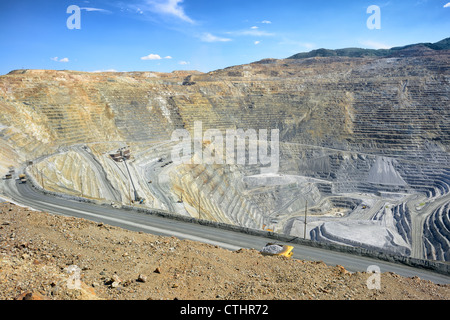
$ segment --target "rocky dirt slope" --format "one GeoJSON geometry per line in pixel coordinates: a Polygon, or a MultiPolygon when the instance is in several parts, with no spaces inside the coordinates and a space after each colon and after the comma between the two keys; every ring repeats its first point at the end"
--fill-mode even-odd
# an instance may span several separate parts
{"type": "Polygon", "coordinates": [[[416,278],[406,278],[390,273],[381,274],[380,290],[368,289],[367,284],[370,275],[366,273],[350,273],[340,266],[328,266],[321,262],[313,262],[273,257],[264,257],[256,250],[240,250],[233,252],[209,245],[170,237],[163,237],[129,231],[103,224],[80,219],[52,215],[34,211],[4,201],[0,205],[0,300],[23,299],[76,300],[104,299],[109,300],[178,299],[204,300],[247,299],[307,300],[312,299],[328,300],[343,299],[369,300],[380,299],[429,299],[450,300],[450,286],[439,285],[416,278]]]}

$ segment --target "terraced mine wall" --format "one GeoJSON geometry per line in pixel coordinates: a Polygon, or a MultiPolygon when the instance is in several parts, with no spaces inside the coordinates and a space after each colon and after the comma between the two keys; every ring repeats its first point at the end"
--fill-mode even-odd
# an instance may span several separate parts
{"type": "MultiPolygon", "coordinates": [[[[215,222],[210,220],[184,216],[162,210],[145,208],[137,206],[130,206],[124,205],[120,207],[125,210],[147,214],[185,222],[199,224],[210,227],[263,237],[286,243],[292,243],[321,248],[334,251],[375,258],[385,261],[404,264],[410,266],[429,270],[446,275],[450,275],[450,263],[427,259],[419,259],[408,257],[404,255],[394,255],[372,248],[371,249],[338,244],[334,243],[313,241],[287,235],[245,227],[228,223],[215,222]]],[[[55,192],[51,192],[44,189],[32,178],[30,181],[33,188],[42,193],[75,201],[85,202],[105,206],[112,205],[103,201],[83,198],[55,192]]]]}
{"type": "MultiPolygon", "coordinates": [[[[319,242],[380,249],[384,253],[439,260],[448,260],[450,174],[449,51],[426,48],[411,48],[391,56],[374,58],[335,57],[279,60],[269,59],[206,73],[184,71],[167,74],[148,72],[106,73],[42,70],[17,70],[0,77],[0,172],[5,175],[11,166],[17,167],[29,160],[35,160],[29,171],[47,191],[130,205],[136,193],[147,200],[141,206],[175,213],[183,216],[292,236],[304,236],[304,215],[307,210],[307,238],[319,242]],[[229,129],[279,130],[279,170],[273,174],[261,175],[261,165],[176,164],[171,161],[172,133],[177,129],[185,129],[193,136],[195,122],[202,122],[203,132],[213,128],[224,134],[229,129]],[[126,163],[110,158],[120,149],[131,149],[131,157],[126,163]]],[[[205,147],[211,141],[203,141],[205,147]]]]}

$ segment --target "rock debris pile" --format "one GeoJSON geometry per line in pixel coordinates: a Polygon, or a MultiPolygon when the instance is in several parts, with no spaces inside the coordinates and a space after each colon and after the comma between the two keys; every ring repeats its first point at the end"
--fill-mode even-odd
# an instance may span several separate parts
{"type": "Polygon", "coordinates": [[[367,285],[368,273],[350,273],[341,266],[328,266],[323,263],[274,257],[263,256],[256,250],[243,249],[232,252],[215,246],[169,237],[163,237],[129,231],[108,225],[75,218],[63,217],[35,211],[3,201],[0,206],[0,300],[102,300],[185,299],[199,300],[230,299],[293,299],[298,300],[321,299],[325,300],[346,299],[364,300],[383,299],[429,299],[450,300],[450,287],[415,278],[405,278],[392,273],[381,273],[380,289],[369,289],[367,285]]]}

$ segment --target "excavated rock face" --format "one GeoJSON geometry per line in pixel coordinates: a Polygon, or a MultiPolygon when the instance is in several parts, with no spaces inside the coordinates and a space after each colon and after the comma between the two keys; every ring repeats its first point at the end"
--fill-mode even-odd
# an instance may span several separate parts
{"type": "MultiPolygon", "coordinates": [[[[256,228],[266,228],[303,237],[303,214],[308,209],[307,238],[323,241],[346,242],[342,231],[364,225],[363,231],[375,234],[366,246],[377,247],[376,235],[382,235],[378,246],[390,252],[430,258],[449,259],[438,253],[449,245],[450,137],[450,51],[410,46],[390,56],[364,58],[334,57],[278,60],[270,59],[207,73],[177,72],[166,74],[147,72],[117,73],[86,73],[70,71],[18,70],[0,77],[0,172],[5,175],[10,165],[17,166],[29,159],[38,159],[28,172],[34,175],[38,184],[41,179],[47,180],[46,189],[125,203],[132,201],[130,175],[137,193],[147,199],[144,205],[202,218],[256,228]],[[186,129],[194,138],[195,122],[201,122],[203,133],[212,128],[224,136],[231,129],[279,131],[279,169],[273,174],[261,175],[261,161],[255,164],[173,163],[171,156],[175,141],[170,140],[175,129],[186,129]],[[123,147],[132,149],[127,172],[123,162],[114,162],[109,155],[123,147]]],[[[365,245],[363,237],[355,235],[347,243],[353,245],[365,245]]],[[[212,142],[203,138],[203,146],[207,147],[212,142]]]]}
{"type": "MultiPolygon", "coordinates": [[[[160,74],[144,72],[128,73],[84,73],[67,71],[23,70],[14,71],[0,78],[0,94],[2,131],[4,140],[13,142],[14,149],[23,148],[27,153],[40,154],[40,147],[68,146],[79,143],[111,141],[167,141],[175,128],[192,128],[195,121],[202,121],[204,130],[215,128],[224,131],[229,128],[280,129],[280,140],[320,146],[335,147],[351,151],[363,151],[415,159],[430,160],[430,154],[448,151],[450,135],[448,123],[449,85],[449,51],[436,51],[424,52],[418,51],[419,56],[375,58],[322,58],[275,60],[263,61],[204,74],[160,74]],[[30,141],[40,143],[39,147],[30,141]]],[[[440,163],[449,159],[435,156],[431,160],[440,163]]]]}

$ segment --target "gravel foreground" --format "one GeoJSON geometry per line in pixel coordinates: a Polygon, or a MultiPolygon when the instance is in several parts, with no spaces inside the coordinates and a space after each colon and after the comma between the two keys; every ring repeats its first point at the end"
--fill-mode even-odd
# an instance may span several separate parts
{"type": "Polygon", "coordinates": [[[0,205],[0,300],[227,300],[450,300],[450,286],[436,284],[416,277],[407,278],[391,273],[381,273],[379,289],[369,289],[368,284],[374,275],[362,272],[350,273],[341,266],[328,266],[323,263],[263,256],[256,249],[231,251],[210,245],[171,237],[164,237],[129,231],[119,228],[78,218],[63,217],[35,211],[3,201],[0,205]]]}

